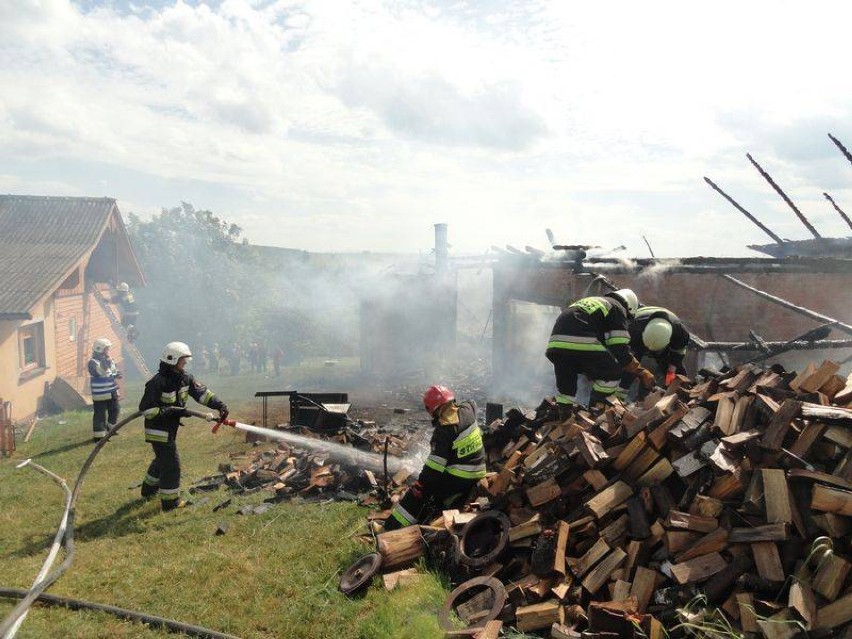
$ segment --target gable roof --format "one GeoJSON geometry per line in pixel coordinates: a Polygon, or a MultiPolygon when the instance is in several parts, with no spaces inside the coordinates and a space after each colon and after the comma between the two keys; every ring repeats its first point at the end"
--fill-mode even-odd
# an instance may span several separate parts
{"type": "MultiPolygon", "coordinates": [[[[114,214],[124,229],[114,198],[56,197],[36,196],[0,195],[0,319],[29,319],[31,307],[58,287],[80,260],[95,248],[114,214]]],[[[140,269],[132,256],[135,269],[140,269]]]]}

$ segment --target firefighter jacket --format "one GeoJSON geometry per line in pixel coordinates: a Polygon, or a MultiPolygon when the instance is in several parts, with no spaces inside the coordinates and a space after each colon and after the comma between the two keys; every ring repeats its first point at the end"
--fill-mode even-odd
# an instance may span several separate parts
{"type": "Polygon", "coordinates": [[[463,479],[477,480],[485,476],[486,468],[482,432],[476,420],[476,404],[470,400],[457,404],[453,402],[444,407],[438,416],[433,419],[434,432],[431,441],[431,450],[420,476],[420,480],[428,490],[431,482],[440,482],[445,475],[463,479]]]}
{"type": "Polygon", "coordinates": [[[629,344],[628,319],[627,310],[619,301],[611,297],[586,297],[574,302],[560,314],[555,323],[548,344],[547,353],[549,358],[556,351],[609,352],[622,368],[631,361],[632,355],[629,344]]]}
{"type": "Polygon", "coordinates": [[[180,414],[169,414],[168,407],[184,408],[188,397],[214,410],[219,410],[225,404],[220,400],[203,384],[195,380],[192,375],[179,371],[172,365],[161,363],[159,370],[145,385],[145,391],[138,408],[145,414],[145,441],[150,442],[174,442],[180,423],[180,414]]]}
{"type": "Polygon", "coordinates": [[[118,386],[116,380],[118,373],[116,366],[112,359],[100,353],[93,353],[93,354],[87,365],[88,372],[90,376],[90,390],[93,401],[107,401],[112,399],[114,395],[118,390],[118,386]]]}
{"type": "Polygon", "coordinates": [[[683,361],[685,357],[689,340],[689,332],[678,316],[666,308],[654,306],[647,306],[639,308],[629,326],[630,340],[630,347],[639,360],[646,354],[669,365],[674,366],[679,372],[683,372],[683,361]],[[667,320],[672,326],[672,335],[669,345],[661,351],[650,352],[642,341],[642,335],[650,320],[660,318],[667,320]]]}

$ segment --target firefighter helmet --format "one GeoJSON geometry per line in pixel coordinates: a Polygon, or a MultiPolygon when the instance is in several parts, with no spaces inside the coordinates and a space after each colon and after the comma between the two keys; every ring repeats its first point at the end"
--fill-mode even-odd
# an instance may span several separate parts
{"type": "Polygon", "coordinates": [[[424,407],[430,415],[434,415],[438,408],[454,400],[455,396],[452,390],[445,386],[439,385],[433,385],[426,389],[423,397],[424,407]]]}
{"type": "Polygon", "coordinates": [[[192,357],[190,349],[186,343],[180,342],[169,342],[164,348],[159,361],[173,365],[177,364],[180,358],[185,357],[192,357]]]}
{"type": "Polygon", "coordinates": [[[129,292],[130,288],[128,284],[125,282],[120,282],[116,288],[118,291],[126,293],[129,292]]]}
{"type": "Polygon", "coordinates": [[[670,343],[673,331],[671,323],[663,318],[653,318],[648,323],[644,329],[642,335],[642,341],[646,348],[653,352],[661,351],[665,349],[670,343]]]}
{"type": "Polygon", "coordinates": [[[112,344],[110,340],[106,338],[99,338],[94,340],[93,345],[93,352],[99,354],[103,353],[104,351],[112,346],[112,344]]]}
{"type": "Polygon", "coordinates": [[[638,309],[639,305],[638,299],[634,291],[630,289],[619,289],[609,294],[622,302],[625,306],[629,317],[633,317],[638,309]]]}

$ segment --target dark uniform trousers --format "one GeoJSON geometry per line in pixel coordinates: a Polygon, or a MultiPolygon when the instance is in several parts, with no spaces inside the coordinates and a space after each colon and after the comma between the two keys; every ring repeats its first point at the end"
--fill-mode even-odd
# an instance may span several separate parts
{"type": "Polygon", "coordinates": [[[549,349],[546,356],[553,363],[557,387],[560,397],[557,398],[558,403],[570,405],[577,403],[576,398],[578,383],[578,376],[582,374],[588,377],[592,382],[591,405],[617,392],[618,383],[622,375],[622,368],[611,354],[607,351],[592,351],[588,352],[553,349],[549,349]]]}
{"type": "Polygon", "coordinates": [[[103,438],[111,425],[116,425],[120,410],[117,396],[115,392],[109,400],[93,401],[93,433],[96,438],[103,438]]]}

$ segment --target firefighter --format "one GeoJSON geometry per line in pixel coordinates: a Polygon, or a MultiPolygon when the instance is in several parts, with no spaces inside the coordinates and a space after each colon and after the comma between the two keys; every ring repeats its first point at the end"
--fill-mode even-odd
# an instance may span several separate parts
{"type": "Polygon", "coordinates": [[[418,479],[399,501],[385,522],[385,530],[391,530],[425,521],[433,514],[435,508],[442,510],[455,507],[463,504],[474,485],[486,474],[485,456],[481,431],[476,419],[476,404],[472,401],[456,403],[453,391],[444,386],[430,386],[425,392],[423,399],[426,410],[432,416],[433,434],[431,440],[431,451],[421,471],[418,479]]]}
{"type": "Polygon", "coordinates": [[[638,307],[637,295],[630,289],[621,289],[599,297],[586,297],[571,303],[560,315],[555,322],[546,352],[547,358],[553,363],[558,391],[556,398],[560,419],[566,419],[578,403],[576,397],[579,374],[585,374],[593,382],[589,405],[602,401],[613,394],[620,396],[619,383],[623,373],[639,379],[641,384],[647,388],[653,388],[655,382],[653,374],[641,366],[630,350],[629,342],[628,321],[638,307]]]}
{"type": "Polygon", "coordinates": [[[118,371],[115,364],[110,355],[111,341],[106,338],[99,338],[93,341],[92,356],[88,362],[87,367],[90,377],[90,388],[93,405],[93,440],[96,442],[105,437],[109,428],[116,423],[120,411],[117,380],[122,378],[122,373],[118,371]]]}
{"type": "MultiPolygon", "coordinates": [[[[644,306],[638,309],[629,325],[630,347],[639,362],[647,355],[655,359],[658,365],[658,374],[664,377],[666,387],[674,380],[675,375],[687,373],[683,365],[689,339],[689,331],[676,314],[666,308],[655,306],[644,306]]],[[[632,377],[626,373],[622,377],[620,385],[621,390],[626,393],[632,382],[632,377]]]]}
{"type": "Polygon", "coordinates": [[[214,393],[185,370],[188,361],[192,356],[189,346],[182,342],[172,342],[166,345],[161,355],[159,370],[145,385],[145,391],[139,406],[145,417],[145,441],[151,443],[155,457],[148,469],[140,492],[145,499],[159,493],[162,510],[166,511],[185,506],[186,502],[179,499],[180,472],[180,462],[176,445],[176,439],[181,417],[187,416],[186,401],[189,396],[197,402],[219,412],[219,419],[224,420],[228,414],[228,407],[214,393]]]}
{"type": "Polygon", "coordinates": [[[135,328],[139,314],[133,293],[130,290],[129,285],[125,282],[121,282],[116,288],[118,295],[118,302],[121,307],[121,324],[127,329],[132,326],[138,335],[138,329],[135,328]]]}

